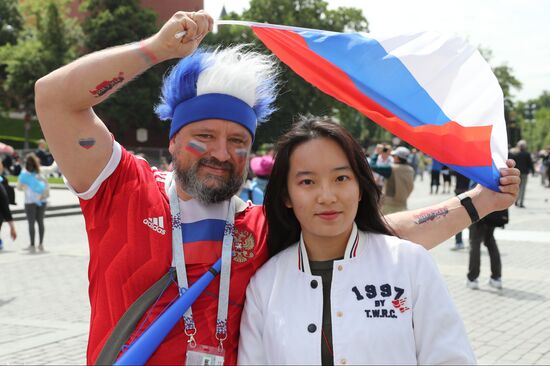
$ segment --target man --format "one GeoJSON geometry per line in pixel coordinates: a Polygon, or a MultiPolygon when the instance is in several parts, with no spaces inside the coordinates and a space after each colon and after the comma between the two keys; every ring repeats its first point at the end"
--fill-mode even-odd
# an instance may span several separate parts
{"type": "Polygon", "coordinates": [[[516,148],[511,152],[510,157],[512,159],[516,162],[516,165],[520,172],[521,181],[519,189],[519,194],[515,205],[521,208],[524,208],[524,202],[527,180],[529,172],[530,173],[534,174],[534,169],[532,160],[531,155],[527,150],[527,144],[525,140],[521,140],[517,142],[516,148]]]}
{"type": "MultiPolygon", "coordinates": [[[[176,326],[152,356],[150,363],[183,363],[199,349],[204,350],[207,358],[215,357],[208,350],[225,349],[225,364],[235,364],[239,324],[246,286],[253,273],[267,258],[265,219],[260,206],[249,206],[231,196],[240,188],[257,121],[268,116],[274,96],[273,63],[265,56],[243,52],[239,47],[226,51],[193,53],[212,26],[213,19],[202,11],[190,13],[179,12],[166,22],[158,33],[139,43],[112,48],[90,54],[45,76],[36,83],[36,108],[42,128],[51,149],[70,186],[80,197],[90,244],[90,283],[91,321],[87,363],[113,361],[99,356],[103,347],[119,341],[117,323],[132,304],[175,264],[180,287],[186,287],[186,279],[192,284],[214,261],[227,252],[221,242],[233,240],[231,265],[230,286],[217,278],[192,306],[193,312],[176,326]],[[158,63],[173,58],[183,58],[165,82],[161,106],[156,109],[162,119],[172,119],[169,148],[176,172],[172,175],[152,170],[146,162],[129,154],[116,141],[92,108],[141,73],[158,63]],[[252,96],[239,96],[239,92],[252,90],[252,96]],[[174,37],[184,31],[184,37],[174,37]],[[267,96],[257,97],[267,90],[267,96]]],[[[431,247],[468,225],[472,221],[457,199],[451,199],[438,206],[388,217],[398,234],[431,247]],[[420,223],[414,218],[427,213],[429,217],[420,223]]],[[[518,177],[514,168],[502,172],[503,193],[496,193],[480,187],[468,193],[480,215],[509,206],[517,193],[518,177]]],[[[129,343],[178,295],[178,286],[170,285],[164,290],[130,338],[129,343]]]]}
{"type": "Polygon", "coordinates": [[[45,140],[41,138],[38,142],[38,146],[34,153],[39,159],[41,167],[42,166],[51,166],[54,161],[52,154],[48,151],[47,145],[45,140]]]}
{"type": "Polygon", "coordinates": [[[382,207],[382,213],[387,214],[407,210],[407,200],[411,193],[414,187],[414,169],[408,163],[408,158],[410,154],[410,150],[404,146],[400,146],[391,152],[393,162],[388,166],[373,165],[372,170],[385,177],[385,182],[383,190],[382,207]]]}

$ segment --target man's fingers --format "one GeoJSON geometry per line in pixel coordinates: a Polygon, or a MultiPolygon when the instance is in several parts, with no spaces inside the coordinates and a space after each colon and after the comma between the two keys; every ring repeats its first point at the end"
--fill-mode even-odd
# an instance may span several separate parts
{"type": "Polygon", "coordinates": [[[516,195],[519,191],[519,185],[514,185],[514,184],[512,185],[503,185],[499,186],[501,193],[506,193],[516,195]]]}
{"type": "Polygon", "coordinates": [[[500,173],[502,177],[507,176],[520,176],[520,172],[519,169],[515,168],[501,168],[500,171],[500,173]]]}
{"type": "Polygon", "coordinates": [[[207,33],[208,31],[209,26],[208,15],[202,12],[196,12],[198,13],[193,13],[193,14],[192,18],[196,25],[197,25],[197,29],[196,34],[201,37],[207,33]]]}
{"type": "Polygon", "coordinates": [[[499,179],[499,183],[504,186],[511,185],[517,185],[519,186],[521,180],[519,176],[511,175],[513,176],[503,176],[499,179]]]}
{"type": "Polygon", "coordinates": [[[506,161],[506,165],[510,168],[514,168],[516,164],[516,162],[512,159],[507,159],[506,161]]]}
{"type": "Polygon", "coordinates": [[[195,39],[197,32],[198,27],[196,23],[190,17],[186,16],[181,19],[180,20],[180,25],[181,23],[183,29],[186,33],[184,37],[183,37],[181,41],[182,43],[186,43],[190,41],[195,39]]]}

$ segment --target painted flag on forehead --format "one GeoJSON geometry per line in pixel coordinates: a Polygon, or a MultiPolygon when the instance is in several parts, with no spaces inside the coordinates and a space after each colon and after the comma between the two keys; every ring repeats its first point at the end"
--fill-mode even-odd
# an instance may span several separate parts
{"type": "Polygon", "coordinates": [[[498,191],[499,168],[504,167],[507,156],[507,142],[502,91],[490,67],[475,48],[462,39],[430,32],[402,34],[343,33],[248,22],[222,21],[232,24],[248,25],[265,45],[282,61],[307,81],[333,97],[353,107],[395,135],[448,166],[488,188],[498,191]]]}

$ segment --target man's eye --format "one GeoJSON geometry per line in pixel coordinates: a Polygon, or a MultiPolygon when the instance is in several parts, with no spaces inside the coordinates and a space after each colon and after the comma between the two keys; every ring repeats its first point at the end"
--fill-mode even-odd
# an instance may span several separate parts
{"type": "Polygon", "coordinates": [[[231,138],[230,141],[231,142],[235,144],[237,144],[241,145],[245,143],[245,141],[243,139],[239,138],[231,138]]]}
{"type": "Polygon", "coordinates": [[[200,134],[196,136],[202,139],[212,139],[213,137],[213,135],[209,134],[200,134]]]}

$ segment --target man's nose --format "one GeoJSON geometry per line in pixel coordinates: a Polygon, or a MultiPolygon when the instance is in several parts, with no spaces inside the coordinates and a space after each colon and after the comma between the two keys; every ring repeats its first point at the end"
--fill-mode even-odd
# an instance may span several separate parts
{"type": "Polygon", "coordinates": [[[217,160],[221,162],[228,161],[230,158],[230,153],[229,153],[227,141],[224,139],[218,139],[213,145],[210,153],[212,157],[216,158],[217,160]]]}

